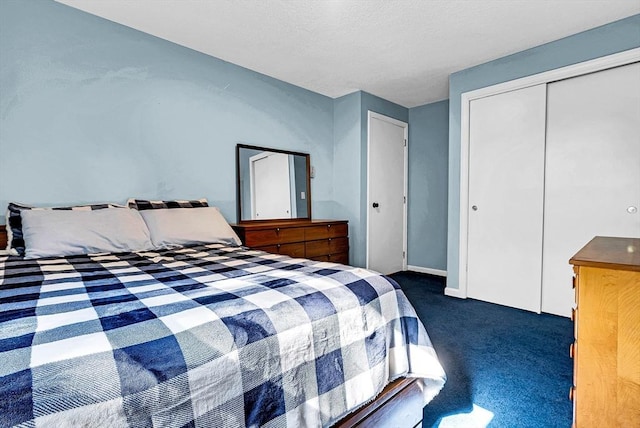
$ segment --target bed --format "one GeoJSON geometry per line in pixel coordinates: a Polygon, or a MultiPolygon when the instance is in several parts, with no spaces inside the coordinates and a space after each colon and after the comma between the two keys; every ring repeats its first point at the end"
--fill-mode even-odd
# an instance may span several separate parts
{"type": "Polygon", "coordinates": [[[365,420],[372,405],[389,398],[389,383],[417,386],[425,404],[439,392],[446,379],[425,329],[396,282],[366,269],[276,255],[224,243],[203,243],[167,249],[41,257],[0,256],[0,426],[154,426],[255,427],[259,426],[322,427],[365,420]],[[357,410],[363,416],[352,419],[357,410]]]}

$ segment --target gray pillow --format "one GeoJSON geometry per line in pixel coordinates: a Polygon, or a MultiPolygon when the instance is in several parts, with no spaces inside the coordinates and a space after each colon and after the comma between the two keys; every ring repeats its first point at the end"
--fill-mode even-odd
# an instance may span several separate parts
{"type": "Polygon", "coordinates": [[[24,256],[24,242],[22,230],[21,212],[25,210],[96,210],[108,208],[124,208],[124,206],[116,204],[109,203],[68,206],[46,207],[38,207],[12,202],[8,204],[6,215],[7,249],[11,255],[17,255],[24,256]]]}
{"type": "Polygon", "coordinates": [[[153,249],[149,232],[139,212],[135,210],[123,208],[108,208],[96,211],[52,210],[29,210],[21,212],[25,247],[25,258],[30,259],[44,257],[53,257],[82,254],[127,252],[153,249]]]}
{"type": "Polygon", "coordinates": [[[221,243],[236,246],[241,245],[241,241],[216,207],[202,207],[200,208],[185,208],[155,209],[140,211],[149,230],[153,244],[158,248],[172,248],[177,246],[212,243],[221,243]]]}

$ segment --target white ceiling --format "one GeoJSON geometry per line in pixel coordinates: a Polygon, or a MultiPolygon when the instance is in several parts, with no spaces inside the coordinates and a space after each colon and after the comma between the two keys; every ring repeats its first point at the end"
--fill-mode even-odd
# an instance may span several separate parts
{"type": "Polygon", "coordinates": [[[71,6],[244,67],[331,97],[338,97],[360,89],[407,107],[412,107],[448,98],[448,76],[453,72],[629,16],[640,13],[640,0],[272,0],[56,0],[71,6]]]}

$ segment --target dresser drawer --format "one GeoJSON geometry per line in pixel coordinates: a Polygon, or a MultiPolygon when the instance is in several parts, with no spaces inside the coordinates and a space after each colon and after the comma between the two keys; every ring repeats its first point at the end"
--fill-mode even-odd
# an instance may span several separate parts
{"type": "Polygon", "coordinates": [[[299,258],[305,258],[305,247],[304,243],[290,243],[288,244],[279,244],[267,246],[255,247],[255,249],[265,251],[271,253],[285,255],[292,257],[299,258]]]}
{"type": "Polygon", "coordinates": [[[306,255],[308,258],[325,255],[348,252],[349,243],[347,238],[341,237],[339,238],[331,238],[322,240],[308,241],[305,244],[306,255]]]}
{"type": "Polygon", "coordinates": [[[319,261],[323,261],[344,264],[348,264],[348,261],[349,257],[348,252],[346,253],[342,253],[326,255],[317,256],[311,257],[307,257],[312,260],[319,261]]]}
{"type": "Polygon", "coordinates": [[[573,346],[574,372],[573,402],[574,406],[574,427],[637,427],[640,415],[640,361],[637,354],[640,347],[640,337],[638,327],[640,323],[640,253],[634,249],[640,248],[640,238],[623,238],[595,237],[569,261],[574,265],[574,284],[576,296],[576,309],[572,313],[576,341],[573,346]]]}
{"type": "Polygon", "coordinates": [[[293,257],[336,262],[348,265],[349,254],[348,222],[344,220],[313,220],[311,221],[279,221],[257,222],[231,225],[242,241],[244,246],[272,253],[286,255],[293,257]]]}
{"type": "Polygon", "coordinates": [[[323,239],[329,238],[344,237],[348,236],[348,225],[345,223],[339,223],[337,224],[331,224],[314,226],[310,226],[305,228],[305,238],[307,241],[323,239]]]}
{"type": "Polygon", "coordinates": [[[304,241],[305,233],[303,228],[282,228],[276,227],[268,229],[246,230],[244,236],[245,240],[244,245],[251,247],[258,247],[304,241]]]}

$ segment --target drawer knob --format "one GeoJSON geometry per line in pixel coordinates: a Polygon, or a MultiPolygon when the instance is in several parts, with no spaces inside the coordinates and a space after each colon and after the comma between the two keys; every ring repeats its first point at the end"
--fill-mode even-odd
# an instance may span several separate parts
{"type": "Polygon", "coordinates": [[[575,358],[575,342],[570,345],[569,354],[570,358],[573,359],[575,358]]]}
{"type": "Polygon", "coordinates": [[[276,233],[279,233],[280,229],[279,227],[277,228],[276,229],[276,233]]]}
{"type": "Polygon", "coordinates": [[[328,226],[327,224],[327,228],[331,228],[331,224],[329,224],[328,226]]]}

